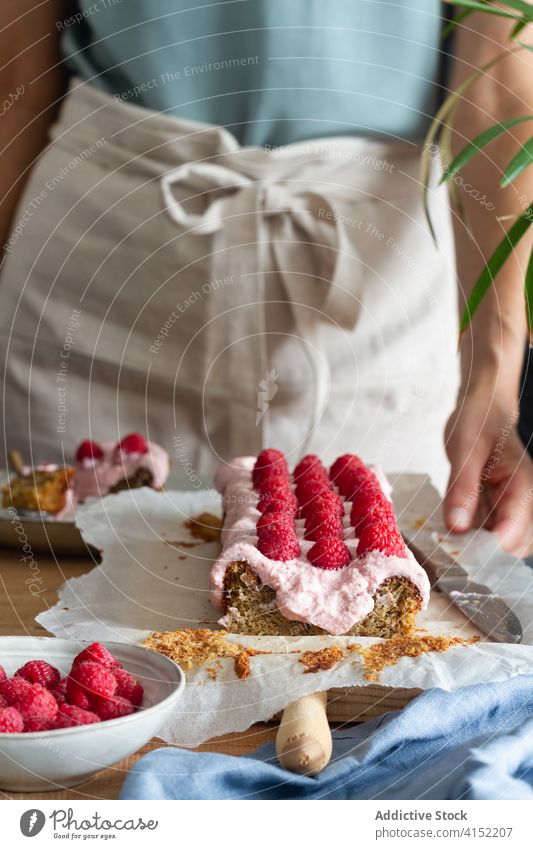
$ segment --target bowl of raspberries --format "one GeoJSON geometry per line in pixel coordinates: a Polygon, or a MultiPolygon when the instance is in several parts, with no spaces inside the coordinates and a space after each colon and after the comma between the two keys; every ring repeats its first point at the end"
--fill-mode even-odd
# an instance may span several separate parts
{"type": "Polygon", "coordinates": [[[113,764],[139,749],[153,737],[166,721],[184,689],[185,677],[179,666],[167,657],[135,644],[100,642],[87,643],[54,638],[0,637],[0,788],[22,792],[70,787],[83,782],[96,772],[113,764]]]}

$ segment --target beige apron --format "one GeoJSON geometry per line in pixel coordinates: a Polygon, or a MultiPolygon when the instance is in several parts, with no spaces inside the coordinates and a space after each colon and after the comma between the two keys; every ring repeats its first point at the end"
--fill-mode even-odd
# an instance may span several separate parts
{"type": "Polygon", "coordinates": [[[275,149],[241,148],[235,138],[223,128],[170,118],[114,99],[75,81],[52,133],[52,143],[34,168],[15,217],[0,285],[0,337],[5,360],[6,448],[19,447],[33,460],[66,456],[81,438],[107,439],[138,429],[168,447],[175,467],[196,485],[223,459],[275,444],[295,458],[315,450],[327,460],[344,451],[355,451],[390,470],[428,471],[442,488],[447,475],[441,434],[457,388],[456,302],[449,214],[443,189],[432,196],[440,250],[435,249],[423,219],[417,179],[419,151],[413,144],[356,138],[322,139],[275,149]]]}

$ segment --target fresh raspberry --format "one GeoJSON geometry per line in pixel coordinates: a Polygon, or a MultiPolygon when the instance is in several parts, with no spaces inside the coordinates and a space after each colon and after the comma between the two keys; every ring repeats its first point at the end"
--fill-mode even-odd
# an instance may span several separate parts
{"type": "Polygon", "coordinates": [[[76,707],[83,710],[90,710],[91,706],[91,702],[85,692],[80,689],[77,689],[72,683],[71,685],[67,684],[67,693],[65,701],[76,707]]]}
{"type": "Polygon", "coordinates": [[[59,706],[67,701],[67,694],[66,690],[67,686],[67,678],[62,678],[56,687],[50,691],[58,703],[59,706]]]}
{"type": "Polygon", "coordinates": [[[351,498],[352,504],[351,510],[355,515],[367,512],[375,506],[383,501],[384,496],[383,492],[376,478],[369,479],[353,493],[351,498]]]}
{"type": "Polygon", "coordinates": [[[100,722],[100,717],[94,713],[71,705],[65,704],[60,707],[55,721],[54,728],[58,729],[79,726],[100,722]]]}
{"type": "Polygon", "coordinates": [[[289,476],[287,468],[279,465],[278,466],[270,467],[263,469],[259,469],[254,476],[254,486],[257,491],[262,492],[266,492],[275,488],[288,487],[289,483],[289,476]]]}
{"type": "Polygon", "coordinates": [[[386,521],[382,521],[367,525],[360,532],[357,550],[358,557],[370,551],[380,551],[387,555],[394,555],[400,557],[406,557],[406,548],[401,534],[395,524],[386,521]]]}
{"type": "Polygon", "coordinates": [[[3,695],[0,695],[0,709],[5,708],[9,706],[7,701],[3,695]]]}
{"type": "Polygon", "coordinates": [[[351,454],[345,454],[335,460],[330,469],[330,478],[338,487],[339,483],[339,478],[342,476],[343,472],[349,468],[353,469],[360,468],[364,468],[364,463],[358,456],[351,454]]]}
{"type": "Polygon", "coordinates": [[[95,700],[94,711],[102,721],[119,718],[130,714],[135,711],[135,707],[130,701],[123,697],[115,696],[110,699],[101,699],[95,700]]]}
{"type": "Polygon", "coordinates": [[[317,496],[301,506],[300,511],[301,516],[306,519],[310,515],[318,510],[337,514],[341,519],[344,514],[344,508],[341,500],[338,495],[329,489],[326,489],[317,496]]]}
{"type": "Polygon", "coordinates": [[[257,457],[253,468],[256,469],[272,466],[278,463],[282,463],[286,464],[286,460],[283,452],[277,449],[269,448],[271,449],[263,449],[257,457]]]}
{"type": "MultiPolygon", "coordinates": [[[[37,683],[30,686],[29,690],[23,694],[16,701],[14,705],[24,719],[25,725],[29,723],[37,725],[42,723],[43,725],[54,720],[57,714],[58,706],[54,696],[44,687],[37,683]]],[[[36,729],[34,730],[42,730],[42,728],[36,729]]]]}
{"type": "Polygon", "coordinates": [[[104,454],[102,447],[96,442],[88,439],[81,442],[76,453],[76,460],[80,463],[85,460],[99,460],[103,458],[104,454]]]}
{"type": "Polygon", "coordinates": [[[63,676],[60,680],[55,688],[54,688],[53,692],[56,697],[61,696],[66,699],[67,689],[68,678],[63,676]]]}
{"type": "Polygon", "coordinates": [[[337,513],[332,512],[325,510],[316,510],[310,513],[306,519],[305,526],[305,539],[316,541],[324,537],[337,537],[342,538],[343,532],[343,525],[341,520],[337,513]]]}
{"type": "Polygon", "coordinates": [[[298,504],[297,499],[294,493],[287,489],[286,491],[280,490],[275,497],[269,494],[261,495],[257,507],[262,513],[275,512],[280,512],[287,513],[294,516],[298,513],[298,504]]]}
{"type": "Polygon", "coordinates": [[[367,525],[375,522],[384,521],[390,524],[395,524],[395,517],[394,510],[391,503],[383,496],[375,501],[369,503],[365,511],[360,512],[358,503],[352,505],[350,517],[350,521],[356,532],[358,532],[367,525]]]}
{"type": "Polygon", "coordinates": [[[324,490],[331,488],[331,483],[325,469],[322,475],[317,469],[316,471],[306,473],[295,481],[295,490],[297,494],[300,492],[305,491],[308,487],[312,487],[317,484],[320,484],[324,490]]]}
{"type": "Polygon", "coordinates": [[[318,478],[323,479],[327,479],[329,483],[329,474],[327,468],[321,463],[319,462],[313,465],[309,465],[306,469],[305,467],[298,476],[294,476],[297,481],[305,478],[310,479],[318,478]]]}
{"type": "Polygon", "coordinates": [[[89,661],[97,663],[107,668],[116,667],[114,666],[120,667],[120,663],[107,649],[104,645],[98,642],[94,642],[79,653],[73,660],[72,667],[73,667],[79,663],[89,661]]]}
{"type": "Polygon", "coordinates": [[[321,475],[326,472],[326,471],[319,457],[313,454],[308,454],[295,466],[293,473],[293,478],[297,481],[304,476],[308,474],[312,476],[316,474],[321,475]]]}
{"type": "Polygon", "coordinates": [[[53,666],[45,661],[39,660],[33,660],[28,662],[16,671],[16,675],[32,683],[37,683],[50,690],[54,689],[59,682],[61,676],[59,671],[53,666]]]}
{"type": "Polygon", "coordinates": [[[257,522],[256,529],[259,536],[262,536],[265,532],[269,532],[275,530],[279,527],[287,528],[290,530],[294,528],[294,519],[289,513],[279,512],[264,512],[259,518],[257,522]]]}
{"type": "Polygon", "coordinates": [[[126,670],[122,669],[112,670],[117,682],[117,689],[114,698],[119,697],[123,698],[129,701],[134,707],[138,707],[141,703],[144,695],[144,689],[138,680],[130,673],[126,670]]]}
{"type": "Polygon", "coordinates": [[[296,487],[296,493],[300,507],[304,507],[315,498],[325,493],[329,488],[328,483],[319,479],[303,479],[296,487]]]}
{"type": "Polygon", "coordinates": [[[279,561],[286,561],[298,557],[300,553],[300,546],[297,538],[293,530],[279,528],[277,531],[266,532],[259,537],[258,543],[258,547],[262,554],[272,560],[279,561]]]}
{"type": "Polygon", "coordinates": [[[31,685],[24,679],[16,677],[0,682],[0,693],[5,699],[9,705],[12,705],[26,694],[30,689],[31,685]]]}
{"type": "Polygon", "coordinates": [[[120,462],[123,455],[138,454],[144,454],[148,453],[148,443],[142,435],[137,433],[133,433],[124,437],[116,446],[114,450],[114,462],[120,462]]]}
{"type": "Polygon", "coordinates": [[[296,498],[289,488],[287,483],[278,482],[278,483],[274,485],[270,484],[268,488],[260,493],[257,502],[256,507],[262,512],[265,505],[274,500],[290,501],[296,498]]]}
{"type": "Polygon", "coordinates": [[[3,667],[0,664],[0,682],[6,680],[7,676],[3,667]]]}
{"type": "Polygon", "coordinates": [[[308,553],[308,560],[315,566],[327,570],[333,570],[342,568],[350,563],[351,555],[347,547],[341,539],[332,536],[330,537],[323,537],[316,542],[311,548],[308,553]]]}
{"type": "Polygon", "coordinates": [[[288,478],[288,469],[285,457],[283,453],[276,449],[264,449],[257,457],[252,473],[252,480],[256,489],[261,488],[261,482],[266,478],[270,477],[274,478],[278,475],[288,478]]]}
{"type": "Polygon", "coordinates": [[[24,719],[24,732],[39,732],[51,730],[55,727],[55,718],[53,719],[32,716],[24,719]]]}
{"type": "Polygon", "coordinates": [[[372,481],[376,479],[373,473],[366,467],[355,467],[347,466],[339,475],[337,479],[337,485],[339,493],[347,500],[351,500],[359,491],[368,485],[372,481]]]}
{"type": "Polygon", "coordinates": [[[4,708],[0,708],[0,733],[21,733],[24,729],[24,721],[19,711],[13,707],[8,707],[4,708]]]}
{"type": "Polygon", "coordinates": [[[89,661],[84,661],[75,665],[70,674],[67,684],[67,696],[69,700],[74,703],[74,699],[79,690],[88,697],[90,701],[97,696],[104,698],[109,698],[114,695],[117,687],[116,679],[110,670],[105,668],[98,663],[89,661]]]}
{"type": "Polygon", "coordinates": [[[294,475],[297,476],[300,472],[317,465],[321,465],[321,461],[317,454],[307,454],[297,464],[294,469],[294,475]]]}

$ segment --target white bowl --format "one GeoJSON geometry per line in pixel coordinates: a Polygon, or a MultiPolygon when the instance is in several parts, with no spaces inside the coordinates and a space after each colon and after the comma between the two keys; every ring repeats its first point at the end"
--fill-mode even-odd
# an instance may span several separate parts
{"type": "MultiPolygon", "coordinates": [[[[182,694],[186,678],[178,665],[165,656],[137,645],[105,642],[106,647],[144,686],[144,697],[140,709],[128,716],[89,725],[43,732],[0,734],[0,788],[18,792],[42,791],[74,786],[85,781],[96,772],[106,768],[136,751],[151,739],[163,725],[182,694]]],[[[73,659],[89,642],[41,637],[0,637],[0,662],[9,677],[30,659],[43,659],[57,667],[63,675],[68,673],[73,659]]]]}

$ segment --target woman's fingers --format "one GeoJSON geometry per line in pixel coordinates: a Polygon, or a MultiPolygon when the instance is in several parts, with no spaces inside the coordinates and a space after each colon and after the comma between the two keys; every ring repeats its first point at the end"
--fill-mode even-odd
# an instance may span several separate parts
{"type": "Polygon", "coordinates": [[[472,525],[482,490],[481,478],[487,461],[490,448],[483,436],[478,434],[472,438],[472,434],[457,425],[447,441],[447,451],[451,466],[451,470],[444,505],[444,515],[446,523],[449,529],[456,532],[463,532],[469,529],[472,525]]]}
{"type": "Polygon", "coordinates": [[[498,535],[502,549],[521,557],[533,550],[533,463],[515,429],[507,425],[508,419],[500,409],[493,408],[491,415],[483,414],[483,406],[477,403],[462,403],[451,417],[446,428],[446,450],[452,467],[444,503],[445,522],[450,530],[459,533],[469,530],[473,525],[485,527],[498,535]]]}
{"type": "Polygon", "coordinates": [[[507,480],[500,482],[491,495],[491,499],[493,503],[491,530],[498,535],[502,549],[522,557],[531,551],[533,531],[533,478],[528,469],[519,466],[511,474],[507,480]]]}

